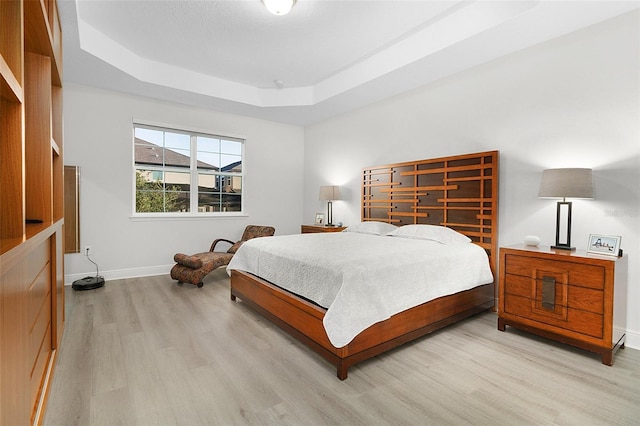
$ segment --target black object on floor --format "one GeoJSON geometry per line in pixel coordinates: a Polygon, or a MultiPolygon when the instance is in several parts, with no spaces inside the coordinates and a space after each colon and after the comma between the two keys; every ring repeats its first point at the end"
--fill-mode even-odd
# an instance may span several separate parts
{"type": "Polygon", "coordinates": [[[72,283],[72,290],[89,290],[99,288],[104,286],[105,282],[104,277],[98,276],[93,277],[89,276],[84,278],[77,280],[72,283]]]}

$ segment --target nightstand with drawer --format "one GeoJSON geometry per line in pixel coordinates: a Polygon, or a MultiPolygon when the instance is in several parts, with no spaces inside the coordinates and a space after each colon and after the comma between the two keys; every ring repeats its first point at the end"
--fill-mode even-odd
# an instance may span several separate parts
{"type": "Polygon", "coordinates": [[[347,228],[342,226],[334,226],[312,225],[301,225],[301,233],[312,233],[335,232],[340,232],[347,228]]]}
{"type": "Polygon", "coordinates": [[[500,249],[500,276],[498,312],[498,329],[504,331],[507,325],[578,347],[601,355],[603,364],[612,365],[614,352],[624,345],[626,324],[627,266],[627,257],[612,257],[577,251],[554,250],[547,247],[516,246],[500,249]]]}

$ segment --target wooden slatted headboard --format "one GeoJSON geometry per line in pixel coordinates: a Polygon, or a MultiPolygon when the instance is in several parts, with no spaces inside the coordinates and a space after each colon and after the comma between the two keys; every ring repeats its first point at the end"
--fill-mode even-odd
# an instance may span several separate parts
{"type": "Polygon", "coordinates": [[[371,167],[363,169],[362,194],[362,209],[361,216],[363,221],[374,220],[398,225],[415,224],[427,224],[447,226],[469,237],[477,244],[486,249],[490,257],[492,269],[496,278],[498,213],[498,151],[484,152],[371,167]]]}

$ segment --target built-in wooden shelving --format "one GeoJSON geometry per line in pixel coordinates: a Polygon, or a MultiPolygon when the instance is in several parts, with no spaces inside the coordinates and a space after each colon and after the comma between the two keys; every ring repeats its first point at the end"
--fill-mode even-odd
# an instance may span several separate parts
{"type": "Polygon", "coordinates": [[[56,0],[0,0],[0,152],[0,424],[39,424],[43,418],[45,403],[58,346],[61,342],[64,320],[63,154],[62,109],[62,40],[56,0]]]}

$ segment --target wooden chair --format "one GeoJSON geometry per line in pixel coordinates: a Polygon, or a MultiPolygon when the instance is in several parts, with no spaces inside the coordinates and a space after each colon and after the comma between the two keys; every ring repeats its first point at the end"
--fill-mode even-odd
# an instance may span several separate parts
{"type": "Polygon", "coordinates": [[[184,282],[193,284],[200,288],[203,286],[203,278],[212,271],[222,266],[228,265],[235,253],[244,242],[253,238],[271,236],[275,234],[275,227],[267,226],[248,225],[245,229],[241,239],[236,242],[222,238],[215,239],[212,244],[208,252],[199,253],[192,255],[188,255],[181,253],[177,253],[174,257],[175,264],[170,273],[171,278],[177,280],[180,285],[184,282]],[[219,251],[215,251],[216,245],[221,242],[231,244],[231,247],[225,252],[219,251]]]}

